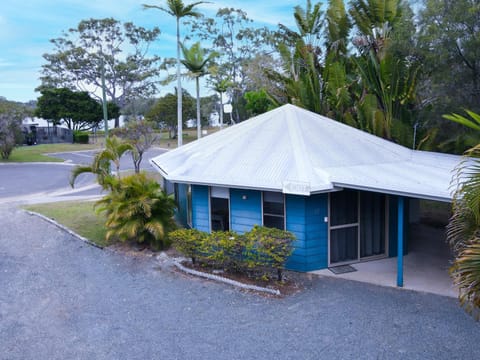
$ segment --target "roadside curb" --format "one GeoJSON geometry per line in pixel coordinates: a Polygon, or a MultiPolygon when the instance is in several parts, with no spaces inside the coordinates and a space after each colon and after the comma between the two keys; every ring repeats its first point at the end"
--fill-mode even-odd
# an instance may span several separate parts
{"type": "Polygon", "coordinates": [[[180,270],[191,275],[192,275],[227,284],[244,289],[248,290],[252,290],[256,291],[263,292],[279,296],[281,295],[280,291],[276,290],[253,285],[246,284],[233,280],[216,275],[202,272],[187,268],[174,259],[172,259],[173,264],[180,270]]]}
{"type": "Polygon", "coordinates": [[[70,229],[50,218],[41,214],[31,211],[27,210],[23,210],[32,216],[36,216],[52,224],[71,235],[84,242],[90,245],[103,250],[104,248],[105,247],[96,244],[84,237],[78,234],[70,229]]]}

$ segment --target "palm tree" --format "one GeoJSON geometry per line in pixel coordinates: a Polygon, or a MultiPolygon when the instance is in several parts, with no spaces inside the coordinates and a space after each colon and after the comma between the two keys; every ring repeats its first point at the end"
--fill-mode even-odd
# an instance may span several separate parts
{"type": "Polygon", "coordinates": [[[120,158],[128,151],[135,151],[135,148],[129,143],[121,141],[118,137],[114,136],[106,138],[106,148],[96,154],[91,165],[80,165],[75,167],[72,171],[70,180],[70,184],[73,188],[76,178],[83,173],[92,173],[97,175],[97,182],[105,189],[111,189],[112,180],[116,177],[111,174],[110,167],[111,161],[115,166],[117,178],[120,178],[120,158]]]}
{"type": "Polygon", "coordinates": [[[189,72],[189,77],[195,78],[196,82],[196,92],[197,114],[197,138],[199,139],[201,136],[201,127],[200,104],[200,95],[199,78],[207,74],[208,70],[206,65],[215,57],[219,55],[215,52],[210,53],[206,58],[205,55],[205,50],[200,47],[200,42],[197,42],[189,48],[185,47],[182,43],[181,46],[184,58],[181,62],[186,67],[189,72]]]}
{"type": "Polygon", "coordinates": [[[174,200],[162,191],[157,181],[148,177],[144,172],[119,179],[115,177],[112,182],[112,191],[100,200],[96,202],[97,212],[104,212],[106,216],[107,240],[113,238],[123,241],[135,241],[139,243],[148,243],[153,249],[163,249],[167,246],[166,237],[167,233],[175,228],[175,224],[173,218],[175,206],[174,200]]]}
{"type": "Polygon", "coordinates": [[[220,97],[220,128],[224,127],[223,126],[223,95],[229,88],[233,86],[233,84],[229,77],[223,79],[217,78],[213,84],[213,89],[214,91],[219,93],[220,97]]]}
{"type": "Polygon", "coordinates": [[[154,5],[143,5],[144,9],[154,8],[162,11],[176,18],[177,52],[177,89],[178,93],[177,102],[177,113],[178,131],[177,135],[178,139],[178,146],[183,145],[183,133],[182,129],[183,125],[182,116],[182,88],[181,84],[180,61],[180,19],[186,17],[201,17],[200,13],[194,10],[197,5],[207,3],[203,1],[200,1],[185,5],[182,0],[167,0],[167,6],[166,8],[154,5]]]}
{"type": "Polygon", "coordinates": [[[354,40],[362,43],[363,47],[368,51],[373,50],[380,61],[385,54],[390,37],[392,29],[396,23],[400,20],[402,15],[401,6],[401,0],[355,0],[351,2],[350,13],[356,26],[360,32],[360,36],[354,40]]]}
{"type": "MultiPolygon", "coordinates": [[[[456,187],[453,198],[452,210],[453,214],[447,227],[447,239],[454,252],[455,259],[450,270],[454,283],[459,287],[459,298],[461,305],[478,319],[480,319],[480,143],[466,152],[462,161],[457,167],[457,171],[452,182],[456,187]]],[[[480,127],[480,114],[465,110],[471,119],[458,114],[444,115],[444,118],[454,121],[478,131],[480,127]]]]}

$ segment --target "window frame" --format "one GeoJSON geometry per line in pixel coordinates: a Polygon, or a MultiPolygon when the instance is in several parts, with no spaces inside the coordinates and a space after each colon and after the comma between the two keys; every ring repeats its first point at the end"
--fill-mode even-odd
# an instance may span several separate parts
{"type": "Polygon", "coordinates": [[[283,228],[279,230],[286,230],[286,198],[284,193],[275,192],[271,191],[262,191],[261,194],[262,202],[261,200],[262,221],[262,226],[265,226],[265,215],[273,217],[283,218],[283,228]],[[282,196],[283,208],[283,215],[274,214],[266,213],[264,211],[265,193],[270,193],[279,194],[282,196]]]}

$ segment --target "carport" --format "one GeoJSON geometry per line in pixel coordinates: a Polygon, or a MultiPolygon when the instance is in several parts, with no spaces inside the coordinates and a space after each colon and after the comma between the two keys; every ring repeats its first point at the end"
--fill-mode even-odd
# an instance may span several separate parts
{"type": "MultiPolygon", "coordinates": [[[[408,229],[407,253],[402,258],[403,288],[453,297],[458,297],[458,291],[454,286],[448,272],[453,256],[446,240],[445,226],[448,221],[450,204],[434,201],[411,201],[408,229]]],[[[376,260],[362,262],[350,265],[356,271],[339,274],[334,274],[330,269],[324,269],[311,272],[323,276],[342,278],[384,286],[397,287],[399,264],[397,256],[376,260]]]]}

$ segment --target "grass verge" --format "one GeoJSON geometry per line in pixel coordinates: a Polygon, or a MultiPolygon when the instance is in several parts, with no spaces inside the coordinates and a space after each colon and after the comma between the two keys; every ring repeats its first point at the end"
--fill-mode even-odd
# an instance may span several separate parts
{"type": "Polygon", "coordinates": [[[67,227],[78,234],[88,239],[99,246],[104,246],[108,245],[105,240],[106,229],[104,225],[105,219],[102,214],[97,215],[94,210],[94,202],[90,201],[85,201],[81,202],[75,201],[70,201],[68,202],[59,202],[43,204],[30,205],[25,207],[25,209],[36,212],[53,219],[59,223],[67,227]]]}
{"type": "Polygon", "coordinates": [[[96,144],[77,144],[63,143],[61,144],[45,144],[29,146],[21,146],[14,149],[9,159],[0,161],[5,162],[62,162],[65,160],[46,155],[46,153],[65,152],[96,149],[100,146],[96,144]]]}

